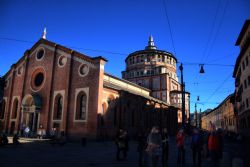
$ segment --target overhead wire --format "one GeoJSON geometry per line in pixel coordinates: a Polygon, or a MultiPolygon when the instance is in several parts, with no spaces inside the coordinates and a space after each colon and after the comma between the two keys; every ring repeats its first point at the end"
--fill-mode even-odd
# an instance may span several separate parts
{"type": "Polygon", "coordinates": [[[170,33],[171,41],[174,52],[175,55],[177,56],[177,55],[174,43],[172,30],[171,27],[169,17],[167,11],[166,0],[163,0],[163,2],[164,6],[163,4],[164,8],[165,14],[167,21],[170,33]]]}

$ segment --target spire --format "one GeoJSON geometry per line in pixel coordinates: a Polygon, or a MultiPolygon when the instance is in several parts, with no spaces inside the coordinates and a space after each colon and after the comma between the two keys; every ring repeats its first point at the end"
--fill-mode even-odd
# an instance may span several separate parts
{"type": "Polygon", "coordinates": [[[44,39],[46,39],[46,28],[45,26],[42,37],[44,39]]]}
{"type": "Polygon", "coordinates": [[[150,35],[148,43],[148,46],[145,47],[145,49],[150,50],[150,49],[154,49],[155,51],[156,47],[154,43],[154,41],[152,35],[150,35]]]}

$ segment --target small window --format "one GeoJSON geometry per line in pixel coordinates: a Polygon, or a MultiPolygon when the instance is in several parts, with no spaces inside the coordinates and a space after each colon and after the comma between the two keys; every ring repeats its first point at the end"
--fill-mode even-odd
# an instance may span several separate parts
{"type": "Polygon", "coordinates": [[[250,100],[246,99],[246,108],[249,108],[249,101],[250,100]]]}
{"type": "Polygon", "coordinates": [[[245,64],[243,60],[242,65],[243,70],[245,70],[245,64]]]}
{"type": "Polygon", "coordinates": [[[64,56],[60,56],[58,60],[58,63],[59,67],[63,67],[67,62],[67,58],[64,56]]]}
{"type": "Polygon", "coordinates": [[[2,104],[0,110],[0,119],[4,119],[5,111],[6,103],[4,99],[2,102],[2,104]]]}
{"type": "Polygon", "coordinates": [[[244,87],[246,90],[247,86],[247,80],[245,78],[244,83],[244,87]]]}
{"type": "Polygon", "coordinates": [[[7,80],[9,79],[5,80],[4,84],[4,88],[7,88],[9,84],[9,80],[7,80]]]}
{"type": "Polygon", "coordinates": [[[248,86],[250,86],[250,76],[248,76],[248,86]]]}
{"type": "Polygon", "coordinates": [[[87,64],[82,64],[79,68],[79,73],[81,77],[82,75],[82,77],[88,74],[89,69],[87,64]]]}
{"type": "Polygon", "coordinates": [[[40,49],[37,53],[36,58],[37,56],[37,60],[41,60],[43,57],[45,52],[44,49],[40,49]]]}
{"type": "Polygon", "coordinates": [[[246,60],[246,66],[248,66],[249,62],[248,61],[248,57],[247,55],[245,62],[246,60]]]}
{"type": "Polygon", "coordinates": [[[23,71],[23,67],[22,66],[17,69],[17,74],[20,75],[21,75],[23,71]]]}

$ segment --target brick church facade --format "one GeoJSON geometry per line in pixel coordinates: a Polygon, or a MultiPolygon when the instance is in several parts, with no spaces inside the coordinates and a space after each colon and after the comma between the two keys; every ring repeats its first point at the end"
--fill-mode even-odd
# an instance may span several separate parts
{"type": "Polygon", "coordinates": [[[28,50],[24,54],[10,69],[2,78],[3,83],[0,87],[2,91],[2,96],[0,99],[0,130],[9,134],[13,134],[18,132],[25,127],[29,126],[32,132],[36,133],[38,127],[42,125],[48,132],[54,127],[63,132],[70,138],[77,138],[86,137],[93,138],[113,136],[118,128],[124,128],[128,130],[130,135],[135,135],[138,130],[148,130],[154,125],[158,125],[161,127],[167,127],[171,133],[175,133],[177,129],[177,108],[162,100],[152,96],[151,90],[126,80],[118,78],[112,75],[105,73],[104,67],[107,60],[102,57],[91,57],[42,38],[28,50]]]}

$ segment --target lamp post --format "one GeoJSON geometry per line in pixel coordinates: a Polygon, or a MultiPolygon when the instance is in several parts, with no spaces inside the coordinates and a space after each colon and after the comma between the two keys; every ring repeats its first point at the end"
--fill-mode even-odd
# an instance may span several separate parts
{"type": "Polygon", "coordinates": [[[182,102],[182,126],[184,129],[185,125],[185,94],[184,89],[185,85],[183,79],[183,67],[182,62],[180,66],[179,65],[179,69],[181,72],[181,88],[182,102]]]}

